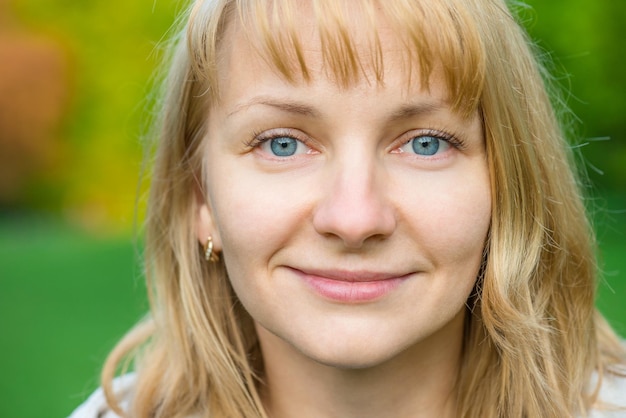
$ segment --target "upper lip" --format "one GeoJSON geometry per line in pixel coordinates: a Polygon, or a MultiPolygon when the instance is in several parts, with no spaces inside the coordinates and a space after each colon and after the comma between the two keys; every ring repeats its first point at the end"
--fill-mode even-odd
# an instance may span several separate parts
{"type": "Polygon", "coordinates": [[[378,281],[401,278],[409,275],[411,273],[396,273],[380,272],[365,270],[354,270],[332,269],[305,269],[293,268],[302,274],[333,280],[349,282],[365,282],[378,281]]]}

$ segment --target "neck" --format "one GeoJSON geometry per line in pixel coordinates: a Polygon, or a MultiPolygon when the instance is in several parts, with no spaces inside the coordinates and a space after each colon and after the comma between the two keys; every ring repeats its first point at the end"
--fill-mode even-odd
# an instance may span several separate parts
{"type": "Polygon", "coordinates": [[[446,330],[446,334],[454,333],[455,337],[451,340],[449,335],[435,335],[406,349],[383,363],[372,367],[357,369],[338,368],[319,363],[305,356],[277,337],[261,327],[257,326],[263,351],[266,384],[262,389],[263,396],[269,415],[273,418],[287,418],[296,417],[307,418],[356,417],[363,418],[387,416],[421,418],[456,416],[456,387],[461,362],[463,326],[463,315],[459,315],[454,321],[454,325],[446,330]]]}

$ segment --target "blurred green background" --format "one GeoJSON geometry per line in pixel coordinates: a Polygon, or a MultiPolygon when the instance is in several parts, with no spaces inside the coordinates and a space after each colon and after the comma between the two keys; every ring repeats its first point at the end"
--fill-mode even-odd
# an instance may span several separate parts
{"type": "MultiPolygon", "coordinates": [[[[63,417],[97,386],[100,365],[113,344],[147,309],[139,260],[141,249],[133,231],[140,169],[143,153],[141,141],[149,116],[150,81],[160,55],[159,42],[172,23],[181,2],[149,0],[122,1],[0,0],[0,333],[0,417],[63,417]]],[[[522,18],[545,55],[555,62],[553,71],[566,92],[565,99],[579,120],[572,121],[590,179],[589,200],[600,242],[604,276],[597,304],[622,334],[626,336],[626,75],[626,2],[606,0],[591,2],[584,0],[532,0],[532,9],[522,10],[522,18]]]]}

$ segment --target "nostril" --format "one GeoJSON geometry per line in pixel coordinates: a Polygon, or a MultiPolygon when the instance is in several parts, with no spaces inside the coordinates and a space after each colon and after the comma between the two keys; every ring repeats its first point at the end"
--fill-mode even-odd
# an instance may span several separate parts
{"type": "Polygon", "coordinates": [[[396,219],[391,205],[382,197],[371,193],[365,194],[353,193],[344,193],[333,196],[320,204],[314,214],[313,224],[317,232],[326,237],[335,237],[342,240],[346,247],[359,248],[368,240],[385,238],[392,234],[396,226],[396,219]]]}

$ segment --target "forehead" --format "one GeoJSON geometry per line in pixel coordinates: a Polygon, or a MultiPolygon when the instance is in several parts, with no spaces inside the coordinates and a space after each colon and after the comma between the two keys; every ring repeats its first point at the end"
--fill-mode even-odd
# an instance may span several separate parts
{"type": "MultiPolygon", "coordinates": [[[[452,99],[451,105],[465,114],[472,113],[477,108],[484,77],[484,58],[472,10],[466,7],[464,0],[428,1],[376,1],[320,0],[278,1],[238,0],[230,3],[230,9],[221,16],[221,34],[215,37],[214,54],[195,68],[209,73],[208,78],[216,81],[210,86],[214,92],[219,92],[221,78],[228,77],[228,66],[236,56],[257,57],[288,82],[307,82],[323,76],[344,87],[365,81],[369,83],[387,83],[389,73],[397,74],[401,70],[406,85],[420,83],[425,87],[435,74],[443,80],[452,99]]],[[[206,32],[196,31],[195,36],[207,40],[206,32]]]]}
{"type": "MultiPolygon", "coordinates": [[[[240,79],[246,73],[250,75],[247,79],[253,82],[262,83],[262,74],[267,78],[267,72],[271,73],[271,77],[292,85],[308,85],[324,83],[340,89],[363,87],[373,88],[398,83],[404,85],[408,91],[416,87],[423,87],[430,80],[425,80],[422,86],[419,71],[419,63],[411,63],[406,59],[405,46],[395,33],[389,29],[385,22],[380,22],[376,29],[375,39],[355,15],[350,23],[350,45],[339,51],[337,45],[329,45],[327,41],[320,36],[319,25],[312,10],[304,8],[297,12],[299,31],[291,46],[279,45],[260,36],[238,21],[231,22],[226,31],[219,53],[220,58],[217,66],[220,88],[240,79]]],[[[437,78],[438,72],[433,70],[428,79],[437,78]]]]}
{"type": "MultiPolygon", "coordinates": [[[[276,123],[300,123],[335,132],[343,129],[353,134],[361,129],[370,133],[378,131],[397,129],[417,120],[431,124],[461,127],[479,131],[481,125],[465,123],[470,121],[476,122],[477,111],[466,116],[454,111],[449,101],[449,93],[442,79],[441,70],[436,69],[431,73],[428,88],[424,89],[414,73],[414,82],[407,81],[407,73],[401,66],[386,65],[382,80],[375,80],[371,68],[362,67],[360,77],[347,85],[342,85],[329,70],[319,43],[313,37],[309,47],[302,52],[307,64],[310,78],[305,81],[300,73],[295,80],[288,80],[267,57],[261,55],[243,29],[234,28],[228,35],[218,72],[221,88],[220,97],[211,105],[209,127],[222,126],[228,132],[252,126],[258,130],[260,125],[276,123]]],[[[390,48],[384,50],[385,63],[401,63],[403,56],[397,39],[390,35],[387,44],[390,48]]]]}

